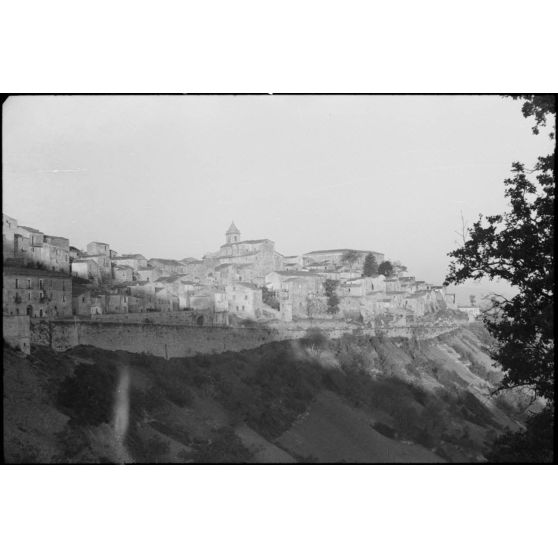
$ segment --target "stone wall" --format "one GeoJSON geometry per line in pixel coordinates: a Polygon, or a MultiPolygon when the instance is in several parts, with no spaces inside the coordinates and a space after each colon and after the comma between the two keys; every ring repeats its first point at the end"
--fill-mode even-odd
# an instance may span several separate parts
{"type": "MultiPolygon", "coordinates": [[[[309,325],[295,324],[268,326],[258,325],[251,327],[233,327],[219,326],[203,327],[181,324],[154,324],[77,320],[53,321],[31,320],[31,343],[50,345],[54,350],[63,351],[79,344],[90,345],[108,350],[120,350],[140,353],[144,352],[166,358],[191,356],[197,354],[209,354],[252,349],[270,342],[301,338],[308,334],[309,325]]],[[[337,322],[320,329],[331,338],[339,338],[346,334],[365,335],[373,336],[381,333],[391,337],[410,337],[431,338],[451,330],[451,327],[416,328],[410,327],[388,329],[381,331],[337,322]]],[[[313,322],[310,327],[319,327],[318,323],[313,322]]]]}

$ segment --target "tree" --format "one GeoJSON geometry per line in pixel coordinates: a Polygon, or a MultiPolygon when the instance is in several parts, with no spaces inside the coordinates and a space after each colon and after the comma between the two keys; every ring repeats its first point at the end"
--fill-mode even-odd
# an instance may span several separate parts
{"type": "Polygon", "coordinates": [[[326,279],[324,283],[325,295],[326,293],[328,307],[327,308],[327,312],[330,314],[336,314],[339,309],[339,298],[336,291],[339,281],[334,280],[330,279],[326,279]]]}
{"type": "Polygon", "coordinates": [[[378,265],[375,257],[370,251],[366,256],[364,261],[363,270],[363,276],[368,277],[378,274],[378,265]]]}
{"type": "MultiPolygon", "coordinates": [[[[518,294],[510,299],[497,295],[493,297],[491,309],[484,316],[485,325],[498,343],[491,356],[502,366],[505,375],[498,389],[526,386],[532,389],[535,395],[546,399],[549,411],[540,420],[553,416],[554,396],[554,331],[553,327],[554,239],[554,154],[539,157],[533,169],[527,169],[521,162],[512,163],[512,177],[505,180],[505,195],[509,202],[509,210],[501,215],[482,217],[468,230],[463,245],[449,254],[452,259],[445,283],[459,284],[468,279],[503,279],[518,289],[518,294]]],[[[526,95],[512,97],[524,99],[523,114],[527,117],[533,115],[537,121],[533,133],[538,133],[548,117],[556,112],[553,96],[526,95]]],[[[527,429],[541,426],[536,421],[527,423],[527,429]]],[[[546,455],[549,449],[540,447],[540,455],[546,455]]],[[[539,438],[524,436],[530,440],[539,438]]]]}
{"type": "Polygon", "coordinates": [[[378,269],[378,273],[387,277],[390,277],[394,275],[394,271],[393,266],[390,261],[386,260],[379,265],[378,269]]]}
{"type": "Polygon", "coordinates": [[[359,257],[359,253],[353,250],[349,250],[345,252],[341,258],[341,262],[348,265],[351,271],[354,264],[358,261],[359,257]]]}

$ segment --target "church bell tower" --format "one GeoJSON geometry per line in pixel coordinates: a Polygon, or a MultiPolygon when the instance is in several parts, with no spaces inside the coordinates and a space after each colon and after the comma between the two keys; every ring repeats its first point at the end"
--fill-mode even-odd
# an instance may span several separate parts
{"type": "Polygon", "coordinates": [[[226,243],[228,244],[238,242],[240,241],[240,232],[234,223],[233,221],[226,233],[226,243]]]}

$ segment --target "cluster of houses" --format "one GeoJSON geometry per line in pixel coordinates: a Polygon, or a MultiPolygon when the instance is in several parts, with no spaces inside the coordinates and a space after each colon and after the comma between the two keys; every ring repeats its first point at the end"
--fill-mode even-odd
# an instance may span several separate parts
{"type": "Polygon", "coordinates": [[[274,242],[268,239],[242,240],[240,232],[233,222],[225,234],[225,242],[218,251],[206,254],[202,259],[188,258],[177,260],[156,258],[148,259],[141,254],[119,254],[104,242],[90,242],[84,251],[70,245],[69,239],[47,235],[33,228],[18,225],[16,219],[3,215],[3,315],[28,315],[34,317],[62,317],[112,314],[193,310],[208,312],[220,317],[216,322],[229,323],[228,316],[257,320],[302,320],[312,318],[333,318],[324,286],[327,279],[334,280],[339,309],[333,317],[368,323],[382,316],[408,320],[445,308],[456,308],[454,295],[446,293],[444,287],[429,284],[407,275],[404,267],[395,263],[391,277],[381,275],[363,276],[364,260],[370,252],[378,265],[385,260],[383,253],[347,249],[315,251],[298,256],[285,256],[276,251],[274,242]]]}

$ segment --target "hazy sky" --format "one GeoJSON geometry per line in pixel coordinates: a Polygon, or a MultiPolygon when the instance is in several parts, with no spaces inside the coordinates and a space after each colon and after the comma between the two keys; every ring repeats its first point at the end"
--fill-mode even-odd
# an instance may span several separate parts
{"type": "Polygon", "coordinates": [[[340,248],[371,249],[403,262],[418,278],[441,283],[448,267],[447,252],[455,247],[461,210],[469,224],[481,213],[487,215],[505,210],[503,181],[515,159],[529,164],[552,147],[546,135],[532,136],[531,123],[521,116],[521,103],[491,96],[36,96],[11,98],[3,105],[3,211],[23,225],[35,227],[48,234],[69,237],[71,244],[83,249],[92,240],[108,242],[119,253],[140,252],[147,257],[182,258],[216,250],[224,241],[224,233],[233,218],[244,239],[267,238],[274,240],[278,251],[287,256],[317,249],[340,248]]]}

